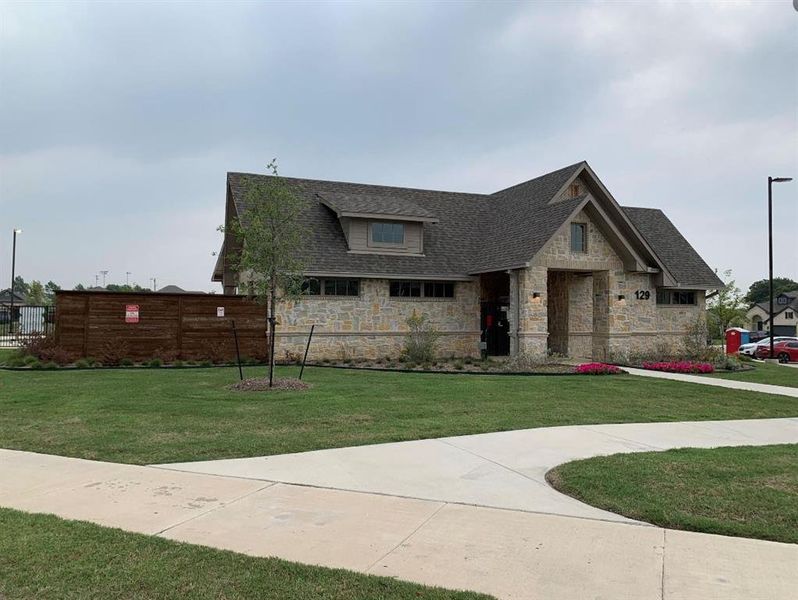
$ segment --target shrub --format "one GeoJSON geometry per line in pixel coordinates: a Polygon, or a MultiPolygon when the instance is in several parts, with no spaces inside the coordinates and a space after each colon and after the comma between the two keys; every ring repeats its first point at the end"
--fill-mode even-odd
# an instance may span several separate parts
{"type": "Polygon", "coordinates": [[[163,366],[163,361],[159,358],[154,358],[152,359],[146,363],[148,367],[155,368],[159,368],[163,366]]]}
{"type": "Polygon", "coordinates": [[[40,367],[40,368],[48,370],[53,370],[58,369],[59,365],[56,362],[52,361],[47,361],[49,362],[42,363],[40,367]]]}
{"type": "Polygon", "coordinates": [[[75,361],[75,355],[67,351],[56,344],[53,336],[49,335],[33,335],[25,340],[20,350],[23,355],[29,355],[34,357],[38,360],[46,362],[54,362],[58,365],[65,365],[75,361]]]}
{"type": "Polygon", "coordinates": [[[285,364],[297,364],[301,362],[301,357],[299,353],[293,352],[289,350],[285,350],[284,355],[285,353],[285,364]]]}
{"type": "Polygon", "coordinates": [[[208,340],[203,344],[204,350],[203,354],[206,360],[210,361],[213,364],[220,364],[225,361],[228,353],[226,351],[226,345],[224,342],[215,340],[208,340]]]}
{"type": "Polygon", "coordinates": [[[504,363],[504,370],[512,372],[518,372],[533,371],[549,362],[549,357],[545,356],[533,355],[525,353],[521,353],[513,357],[512,357],[504,363]]]}
{"type": "MultiPolygon", "coordinates": [[[[27,366],[32,366],[26,364],[22,356],[12,356],[6,360],[5,365],[9,367],[16,368],[27,366]]],[[[34,360],[38,365],[38,360],[34,358],[34,360]]]]}
{"type": "Polygon", "coordinates": [[[122,340],[107,340],[101,345],[98,353],[100,362],[106,365],[115,366],[122,364],[122,361],[125,360],[129,352],[128,344],[122,340]]]}
{"type": "Polygon", "coordinates": [[[406,321],[408,328],[408,332],[405,337],[404,348],[403,352],[411,361],[424,363],[429,362],[435,357],[437,342],[440,336],[436,329],[429,324],[426,316],[418,315],[414,310],[413,313],[406,321]]]}
{"type": "Polygon", "coordinates": [[[91,367],[91,363],[86,359],[80,359],[75,362],[75,367],[83,369],[91,367]]]}
{"type": "Polygon", "coordinates": [[[90,366],[94,366],[98,364],[98,362],[96,358],[90,356],[85,358],[85,359],[89,364],[90,366]]]}
{"type": "Polygon", "coordinates": [[[21,359],[23,364],[28,365],[29,365],[35,362],[38,362],[39,360],[36,356],[32,355],[26,355],[21,359]]]}
{"type": "Polygon", "coordinates": [[[456,370],[462,370],[464,369],[464,365],[463,361],[458,359],[454,362],[453,367],[456,370]]]}
{"type": "Polygon", "coordinates": [[[691,360],[698,361],[705,361],[710,359],[715,350],[707,346],[708,330],[706,320],[704,315],[698,315],[689,323],[682,343],[684,350],[684,357],[691,360]]]}
{"type": "Polygon", "coordinates": [[[213,366],[213,362],[211,360],[207,359],[200,361],[199,364],[202,367],[209,367],[213,366]]]}
{"type": "Polygon", "coordinates": [[[121,366],[127,367],[134,366],[134,363],[135,364],[133,360],[129,358],[123,358],[119,360],[118,365],[121,366]]]}
{"type": "Polygon", "coordinates": [[[178,359],[172,362],[172,366],[175,368],[182,368],[184,367],[184,363],[182,360],[178,359]]]}
{"type": "Polygon", "coordinates": [[[578,374],[597,375],[610,375],[622,373],[621,369],[613,365],[602,363],[584,363],[586,364],[581,364],[574,368],[574,372],[578,374]]]}
{"type": "Polygon", "coordinates": [[[152,359],[160,359],[162,362],[162,364],[168,364],[172,363],[178,359],[178,351],[170,350],[160,347],[153,352],[152,359]]]}
{"type": "Polygon", "coordinates": [[[677,373],[711,373],[715,370],[712,364],[704,362],[699,362],[684,360],[681,361],[643,362],[642,367],[648,370],[677,373]]]}

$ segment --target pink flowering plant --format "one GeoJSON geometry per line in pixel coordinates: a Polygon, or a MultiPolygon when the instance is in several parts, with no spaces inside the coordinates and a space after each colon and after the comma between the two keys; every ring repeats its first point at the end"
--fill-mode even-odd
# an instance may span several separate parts
{"type": "Polygon", "coordinates": [[[661,361],[657,362],[651,361],[645,361],[641,364],[644,369],[651,370],[675,373],[698,374],[714,373],[714,367],[711,363],[685,360],[680,361],[661,361]]]}
{"type": "Polygon", "coordinates": [[[622,370],[618,366],[597,362],[592,363],[579,364],[573,371],[578,374],[599,375],[609,375],[622,373],[622,370]]]}

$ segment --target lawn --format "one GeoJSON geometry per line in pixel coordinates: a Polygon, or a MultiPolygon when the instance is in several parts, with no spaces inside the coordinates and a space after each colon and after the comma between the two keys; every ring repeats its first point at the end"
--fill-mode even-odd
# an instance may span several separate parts
{"type": "Polygon", "coordinates": [[[557,489],[591,505],[643,521],[670,528],[794,543],[798,541],[798,445],[777,445],[760,447],[738,447],[711,449],[680,449],[663,452],[620,454],[571,462],[551,470],[546,477],[557,489]]]}
{"type": "Polygon", "coordinates": [[[33,515],[7,509],[0,509],[0,530],[7,533],[0,536],[0,598],[17,599],[159,599],[242,599],[387,600],[415,598],[430,600],[488,600],[488,596],[467,592],[457,592],[417,585],[388,578],[363,575],[347,571],[302,565],[273,558],[259,558],[137,534],[76,521],[66,521],[50,515],[33,515]]]}
{"type": "MultiPolygon", "coordinates": [[[[600,423],[753,418],[798,416],[798,399],[718,388],[688,383],[628,376],[504,376],[413,374],[310,368],[304,374],[314,388],[306,392],[284,391],[271,394],[236,392],[225,388],[237,378],[236,368],[212,368],[208,369],[134,369],[67,371],[0,371],[0,447],[110,461],[143,464],[279,454],[317,449],[556,425],[600,423]]],[[[249,368],[249,374],[263,374],[263,368],[249,368]]],[[[285,368],[282,375],[295,374],[297,369],[285,368]]]]}
{"type": "Polygon", "coordinates": [[[772,364],[758,361],[751,363],[745,363],[754,366],[753,370],[729,373],[717,373],[710,376],[713,377],[743,381],[793,387],[798,387],[798,368],[794,368],[787,366],[776,364],[772,364]]]}

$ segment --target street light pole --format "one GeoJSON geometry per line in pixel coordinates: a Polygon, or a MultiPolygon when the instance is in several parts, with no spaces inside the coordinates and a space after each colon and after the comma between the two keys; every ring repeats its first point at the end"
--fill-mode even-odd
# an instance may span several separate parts
{"type": "Polygon", "coordinates": [[[15,228],[13,231],[12,254],[11,286],[10,291],[10,305],[9,328],[9,334],[13,334],[14,309],[15,291],[15,267],[16,245],[16,241],[17,235],[21,233],[22,229],[15,228]]]}
{"type": "Polygon", "coordinates": [[[772,183],[787,182],[792,181],[792,178],[782,177],[773,178],[769,176],[768,179],[768,238],[769,260],[769,358],[774,360],[774,295],[773,272],[773,250],[772,227],[772,183]]]}

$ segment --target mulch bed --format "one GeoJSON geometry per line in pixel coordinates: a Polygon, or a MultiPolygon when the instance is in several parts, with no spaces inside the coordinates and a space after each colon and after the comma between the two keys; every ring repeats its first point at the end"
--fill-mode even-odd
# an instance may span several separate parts
{"type": "Polygon", "coordinates": [[[230,389],[241,391],[271,391],[290,390],[295,391],[302,390],[306,390],[311,387],[308,383],[292,378],[274,378],[272,387],[270,387],[268,378],[249,378],[227,387],[230,389]]]}

